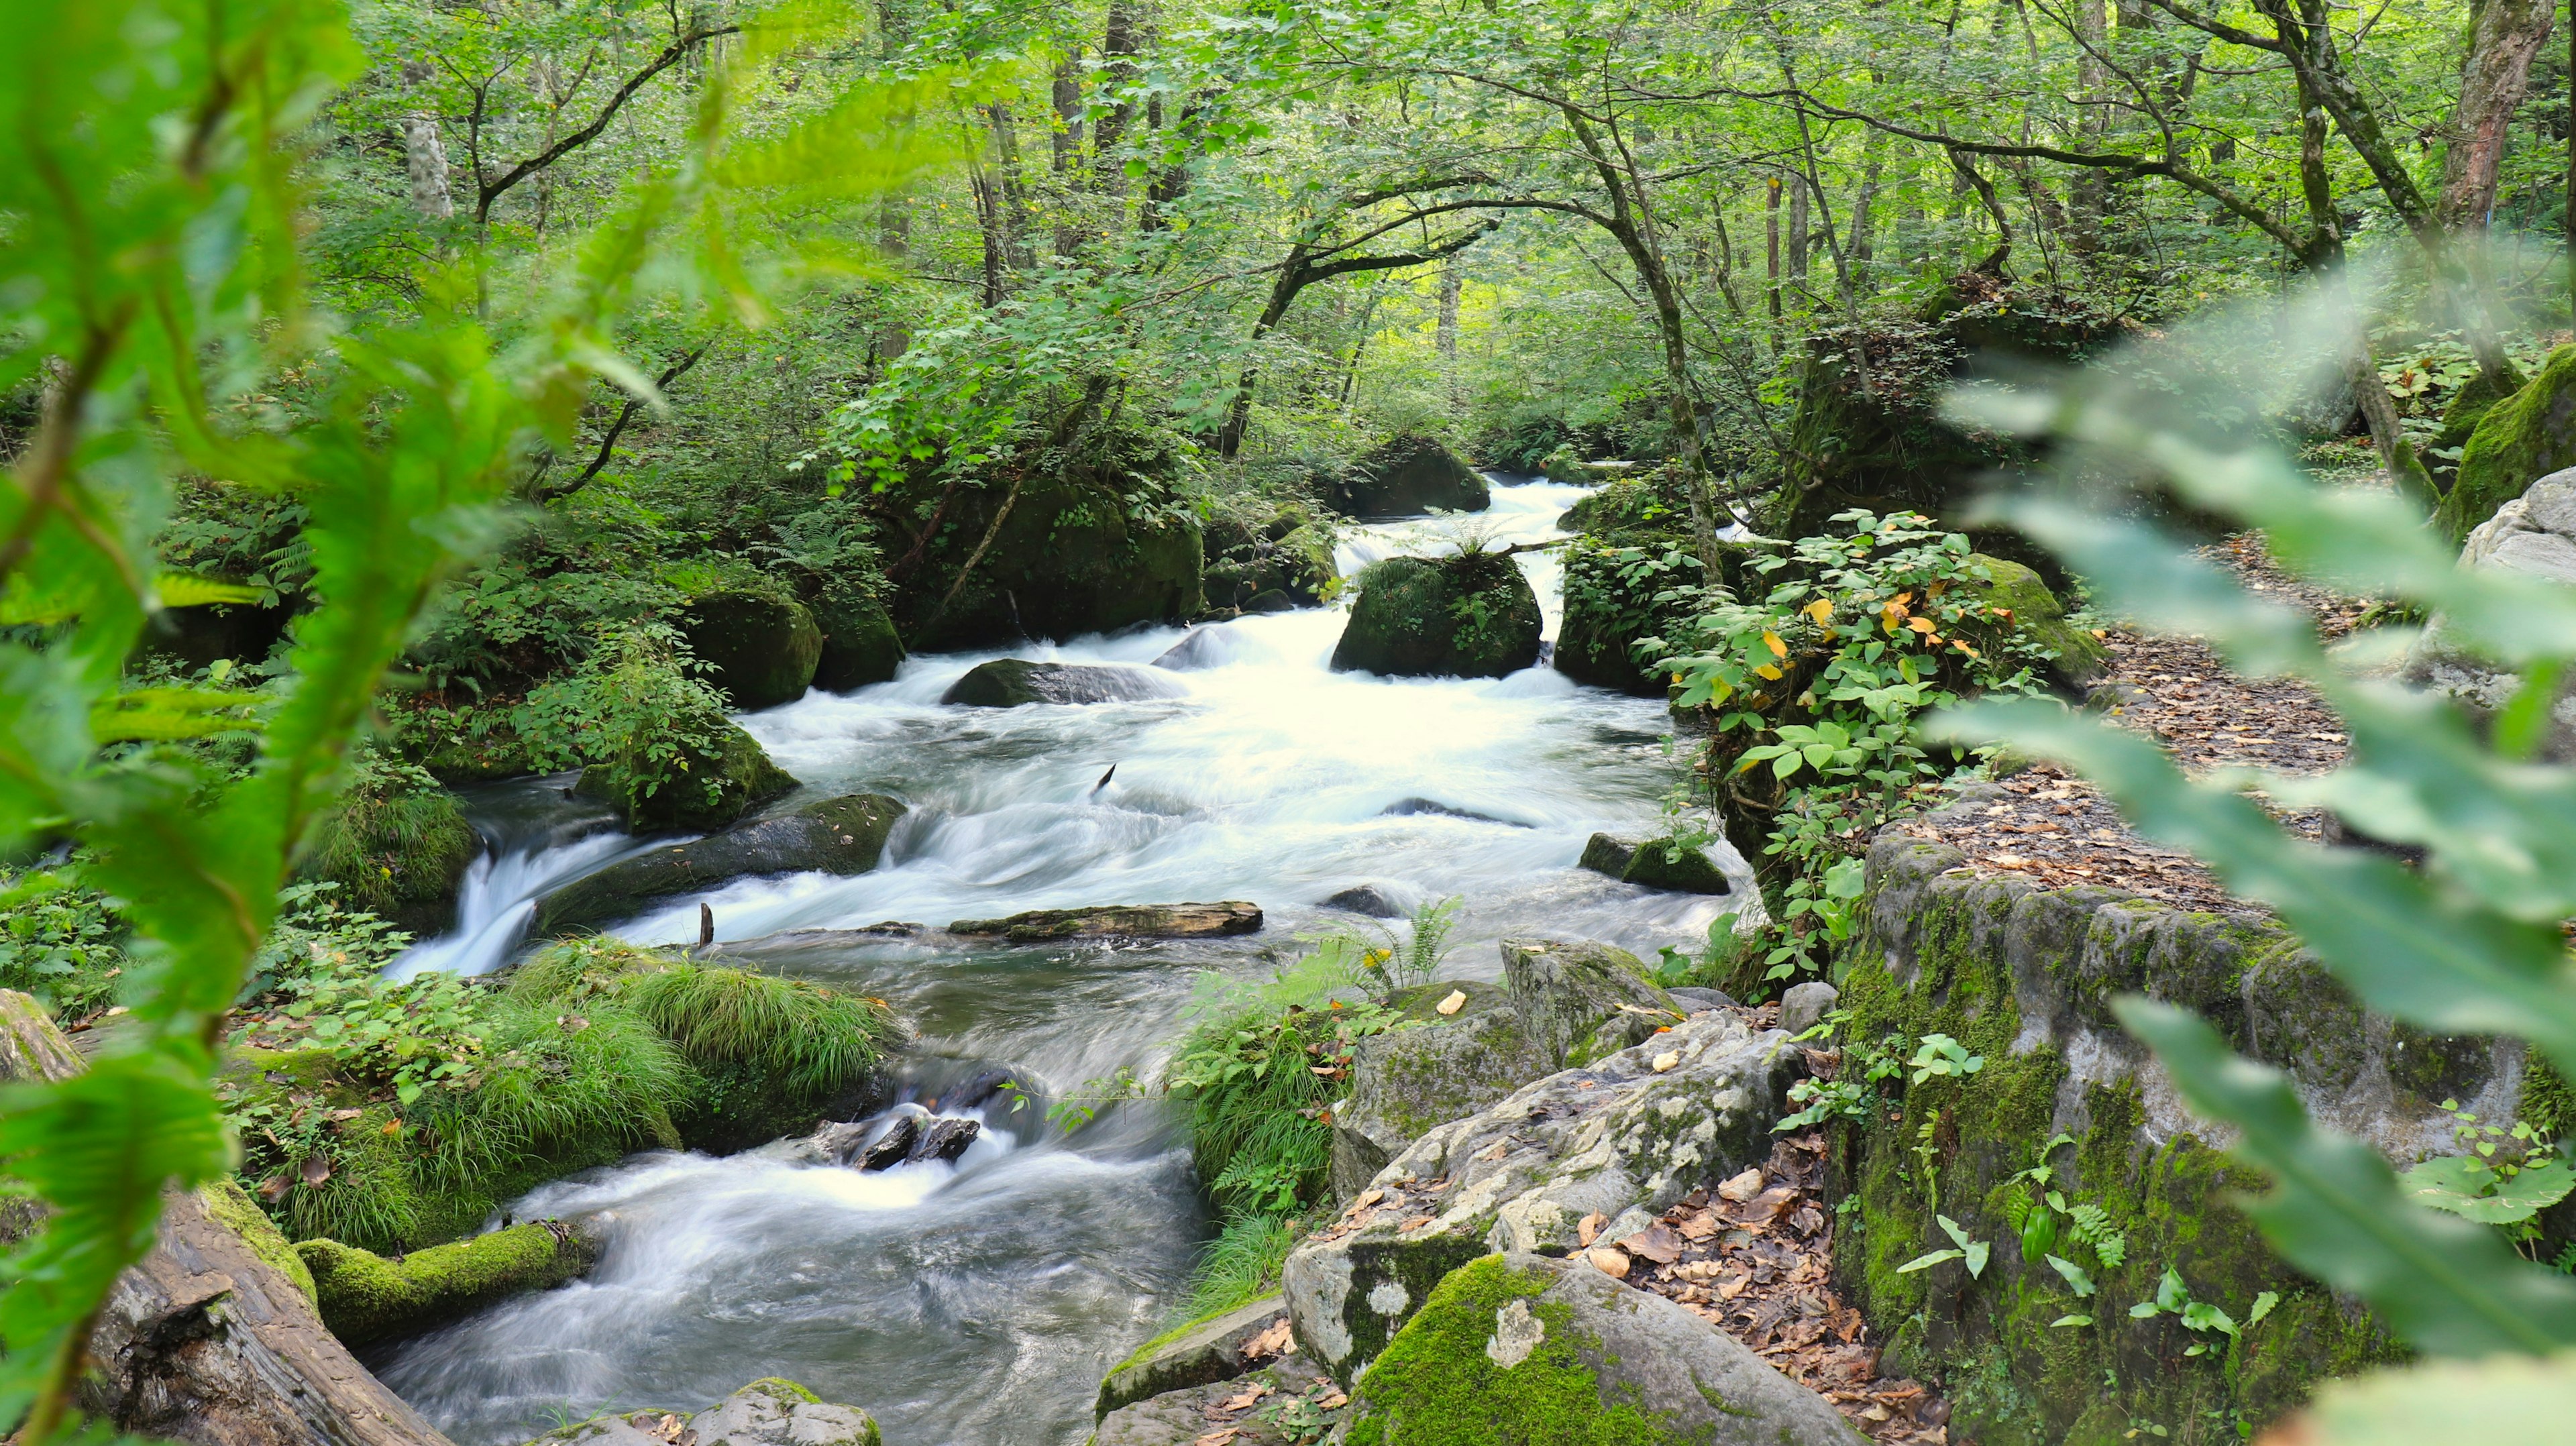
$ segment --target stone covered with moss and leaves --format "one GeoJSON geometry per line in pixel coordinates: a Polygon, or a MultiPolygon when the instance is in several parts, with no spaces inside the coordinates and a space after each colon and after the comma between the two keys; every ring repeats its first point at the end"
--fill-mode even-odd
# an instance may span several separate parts
{"type": "Polygon", "coordinates": [[[813,681],[824,646],[823,635],[808,607],[781,587],[735,584],[711,588],[692,597],[681,612],[678,626],[694,654],[708,669],[708,681],[727,694],[735,708],[753,712],[800,698],[813,681]]]}
{"type": "Polygon", "coordinates": [[[528,1222],[391,1259],[326,1238],[296,1243],[294,1253],[314,1283],[317,1306],[326,1325],[344,1342],[355,1345],[415,1334],[459,1318],[507,1296],[550,1288],[585,1274],[598,1258],[601,1241],[580,1223],[528,1222]]]}
{"type": "Polygon", "coordinates": [[[1350,1446],[1483,1446],[1494,1441],[1564,1443],[1568,1446],[1862,1446],[1862,1439],[1824,1398],[1790,1380],[1734,1338],[1669,1300],[1624,1286],[1583,1261],[1514,1253],[1485,1256],[1448,1274],[1356,1383],[1345,1441],[1350,1446]]]}
{"type": "Polygon", "coordinates": [[[2069,622],[2059,599],[2037,572],[2023,564],[1982,554],[1970,554],[1971,569],[1984,575],[1966,586],[1966,591],[1983,609],[1988,622],[1970,628],[1990,644],[2015,634],[2047,656],[2049,670],[2060,684],[2079,691],[2106,675],[2110,661],[2107,646],[2090,632],[2069,622]]]}
{"type": "Polygon", "coordinates": [[[1835,1260],[1856,1302],[1890,1341],[1886,1369],[1941,1379],[1956,1412],[1952,1428],[1993,1446],[2104,1446],[2149,1435],[2189,1442],[2233,1441],[2298,1405],[2315,1382],[2397,1356],[2385,1324],[2278,1261],[2229,1197],[2264,1184],[2211,1145],[2153,1064],[2111,1018],[2110,1000],[2132,992],[2195,1008],[2246,1054],[2289,1069],[2314,1115],[2402,1160],[2453,1147],[2441,1102],[2455,1098],[2488,1119],[2510,1115],[2520,1072],[2515,1050],[2486,1041],[2429,1037],[2365,1013],[2283,930],[2258,918],[2189,913],[2100,888],[2040,889],[2018,880],[1978,878],[1955,850],[1888,836],[1871,849],[1863,931],[1844,957],[1841,1077],[1852,1089],[1832,1110],[1853,1203],[1840,1218],[1835,1260]],[[1906,1066],[1880,1083],[1860,1084],[1880,1059],[1906,1066]],[[1984,1259],[1973,1274],[1958,1251],[1965,1238],[1984,1259]]]}
{"type": "Polygon", "coordinates": [[[1592,1239],[1581,1232],[1589,1216],[1614,1240],[1641,1230],[1692,1189],[1710,1187],[1765,1157],[1797,1054],[1780,1031],[1755,1032],[1729,1011],[1709,1011],[1654,1034],[1642,1044],[1535,1081],[1474,1115],[1436,1127],[1389,1162],[1338,1221],[1295,1246],[1281,1274],[1297,1339],[1309,1354],[1338,1380],[1356,1380],[1452,1270],[1496,1251],[1563,1254],[1592,1239]]]}
{"type": "Polygon", "coordinates": [[[1724,869],[1702,844],[1668,836],[1641,841],[1598,832],[1589,838],[1577,866],[1621,881],[1660,891],[1720,895],[1730,894],[1733,886],[1724,869]]]}
{"type": "Polygon", "coordinates": [[[1146,1342],[1104,1377],[1095,1405],[1095,1417],[1104,1417],[1131,1404],[1165,1394],[1239,1377],[1258,1367],[1258,1360],[1246,1360],[1244,1347],[1273,1330],[1286,1317],[1284,1302],[1275,1294],[1169,1331],[1146,1342]]]}
{"type": "Polygon", "coordinates": [[[525,1446],[725,1446],[881,1446],[881,1434],[872,1416],[862,1408],[823,1402],[813,1391],[793,1381],[764,1377],[695,1415],[658,1409],[612,1412],[550,1430],[525,1446]]]}
{"type": "Polygon", "coordinates": [[[1393,557],[1373,564],[1358,577],[1359,595],[1331,661],[1335,671],[1364,671],[1385,676],[1444,676],[1499,677],[1536,664],[1544,625],[1534,592],[1514,560],[1500,553],[1471,552],[1442,558],[1393,557]]]}
{"type": "Polygon", "coordinates": [[[2461,540],[2540,477],[2576,465],[2576,345],[2553,350],[2540,372],[2515,392],[2481,411],[2460,458],[2457,475],[2436,514],[2436,525],[2455,540],[2461,540]]]}
{"type": "Polygon", "coordinates": [[[1637,1044],[1657,1030],[1681,1020],[1686,1012],[1652,980],[1642,961],[1622,950],[1598,942],[1554,939],[1505,939],[1499,944],[1507,986],[1524,1031],[1551,1068],[1577,1067],[1637,1044]]]}
{"type": "Polygon", "coordinates": [[[890,615],[879,601],[845,588],[825,588],[809,606],[821,636],[821,644],[811,686],[836,693],[893,679],[907,653],[890,615]]]}
{"type": "Polygon", "coordinates": [[[1555,1068],[1557,1063],[1529,1032],[1512,993],[1487,983],[1442,981],[1398,991],[1386,1003],[1412,1025],[1361,1039],[1352,1046],[1349,1095],[1332,1109],[1333,1137],[1330,1185],[1335,1200],[1346,1204],[1398,1153],[1436,1126],[1471,1115],[1555,1068]],[[1458,1003],[1442,1013],[1454,994],[1458,1003]]]}
{"type": "Polygon", "coordinates": [[[457,894],[464,872],[483,846],[455,799],[426,769],[366,750],[361,756],[355,780],[339,805],[322,818],[298,867],[299,879],[337,884],[341,904],[375,914],[423,938],[443,932],[453,919],[457,894]]]}
{"type": "Polygon", "coordinates": [[[712,830],[731,824],[749,809],[794,790],[798,781],[773,762],[757,740],[738,726],[719,720],[713,724],[713,747],[681,746],[673,759],[646,761],[630,753],[585,767],[575,787],[578,795],[618,806],[630,828],[640,832],[712,830]]]}
{"type": "Polygon", "coordinates": [[[1400,433],[1373,447],[1333,481],[1326,494],[1331,507],[1346,516],[1363,518],[1413,516],[1433,511],[1474,512],[1491,506],[1488,482],[1438,438],[1418,433],[1400,433]]]}
{"type": "Polygon", "coordinates": [[[850,876],[874,870],[882,856],[886,840],[907,809],[900,801],[878,794],[856,794],[821,800],[684,844],[668,845],[609,865],[546,894],[538,902],[530,931],[540,938],[590,931],[605,923],[634,916],[654,900],[706,891],[741,876],[809,872],[850,876]]]}
{"type": "Polygon", "coordinates": [[[1330,601],[1342,588],[1334,552],[1334,530],[1329,517],[1319,516],[1306,504],[1256,495],[1233,499],[1235,505],[1210,517],[1204,525],[1207,554],[1204,583],[1209,605],[1254,610],[1254,602],[1274,595],[1292,604],[1310,606],[1330,601]]]}

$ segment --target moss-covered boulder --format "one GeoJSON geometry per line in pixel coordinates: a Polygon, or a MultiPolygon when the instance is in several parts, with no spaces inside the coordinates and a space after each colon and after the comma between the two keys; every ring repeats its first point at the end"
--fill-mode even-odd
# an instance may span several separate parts
{"type": "MultiPolygon", "coordinates": [[[[1579,682],[1648,697],[1665,696],[1668,678],[1637,646],[1641,640],[1657,636],[1678,647],[1691,636],[1679,628],[1697,610],[1691,590],[1702,581],[1703,571],[1693,546],[1682,537],[1633,537],[1623,542],[1586,535],[1563,550],[1563,616],[1553,662],[1555,669],[1579,682]]],[[[1721,544],[1723,575],[1731,587],[1739,580],[1740,545],[1721,544]]]]}
{"type": "Polygon", "coordinates": [[[1704,847],[1665,836],[1640,842],[1598,832],[1588,839],[1579,867],[1643,887],[1664,891],[1717,895],[1729,894],[1732,886],[1723,869],[1704,847]]]}
{"type": "Polygon", "coordinates": [[[736,877],[806,872],[854,875],[875,869],[894,825],[907,811],[904,804],[884,795],[854,794],[811,803],[784,814],[734,826],[718,834],[619,861],[560,887],[539,899],[531,929],[536,937],[562,937],[635,915],[654,900],[710,890],[736,877]]]}
{"type": "Polygon", "coordinates": [[[2050,668],[2062,684],[2080,690],[2101,678],[2109,668],[2109,652],[2101,640],[2068,622],[2062,604],[2040,576],[2027,565],[1983,554],[1970,554],[1970,565],[1985,572],[1984,580],[1970,585],[1970,591],[1986,610],[1991,623],[1980,629],[1990,641],[2014,633],[2051,655],[2050,668]]]}
{"type": "Polygon", "coordinates": [[[1207,558],[1204,584],[1209,605],[1255,611],[1276,610],[1253,605],[1274,594],[1287,605],[1313,606],[1330,600],[1340,589],[1341,581],[1334,555],[1334,531],[1328,518],[1316,516],[1304,503],[1251,498],[1207,520],[1204,527],[1207,558]]]}
{"type": "Polygon", "coordinates": [[[1586,534],[1608,544],[1687,541],[1691,532],[1688,497],[1678,467],[1667,465],[1643,471],[1614,473],[1607,480],[1591,473],[1570,480],[1602,483],[1589,494],[1577,500],[1560,516],[1556,527],[1561,531],[1586,534]]]}
{"type": "Polygon", "coordinates": [[[599,1257],[599,1237],[581,1225],[549,1221],[523,1224],[390,1259],[329,1239],[302,1240],[294,1249],[314,1283],[323,1322],[345,1342],[354,1345],[412,1335],[463,1316],[508,1296],[549,1288],[585,1274],[599,1257]]]}
{"type": "Polygon", "coordinates": [[[1331,660],[1335,671],[1364,671],[1386,676],[1501,676],[1536,664],[1544,623],[1533,591],[1513,559],[1497,554],[1473,553],[1443,558],[1392,557],[1372,565],[1359,576],[1360,593],[1331,660]]]}
{"type": "Polygon", "coordinates": [[[735,708],[751,712],[795,700],[812,684],[825,642],[810,610],[788,595],[744,587],[720,587],[700,593],[689,601],[679,618],[679,629],[698,658],[711,666],[709,681],[729,695],[735,708]]]}
{"type": "Polygon", "coordinates": [[[1672,1301],[1624,1286],[1583,1261],[1509,1253],[1484,1257],[1450,1273],[1359,1380],[1345,1440],[1351,1446],[1482,1446],[1495,1442],[1593,1443],[1647,1446],[1863,1446],[1863,1439],[1824,1398],[1790,1380],[1738,1341],[1672,1301]]]}
{"type": "Polygon", "coordinates": [[[1151,701],[1185,696],[1185,687],[1149,669],[1115,666],[1064,664],[1005,658],[981,664],[969,671],[941,695],[942,704],[978,707],[1008,708],[1036,704],[1076,705],[1111,702],[1151,701]]]}
{"type": "MultiPolygon", "coordinates": [[[[1026,483],[1001,514],[1008,487],[957,496],[924,548],[925,563],[904,574],[893,608],[913,648],[932,651],[1000,646],[1031,638],[1062,640],[1144,624],[1184,622],[1206,611],[1203,535],[1197,522],[1171,508],[1143,503],[1133,476],[1121,469],[1026,483]],[[971,571],[965,564],[990,537],[971,571]]],[[[1136,468],[1178,469],[1177,460],[1134,459],[1136,468]]]]}
{"type": "Polygon", "coordinates": [[[1500,949],[1508,989],[1528,1035],[1555,1068],[1578,1066],[1635,1044],[1684,1016],[1671,997],[1651,981],[1644,963],[1625,951],[1593,941],[1524,938],[1501,940],[1500,949]]]}
{"type": "Polygon", "coordinates": [[[2099,888],[2042,889],[2012,878],[1979,879],[1956,850],[1889,836],[1870,850],[1861,934],[1843,956],[1839,1006],[1852,1016],[1841,1038],[1848,1073],[1856,1051],[1906,1052],[1927,1035],[1946,1034],[1983,1062],[1973,1074],[1887,1080],[1880,1107],[1841,1125],[1837,1153],[1855,1198],[1837,1214],[1836,1267],[1856,1303],[1888,1340],[1882,1370],[1948,1381],[1954,1432],[1997,1446],[2120,1441],[2156,1425],[2180,1440],[2207,1421],[2259,1429],[2299,1404],[2316,1381],[2390,1359],[2400,1350],[2381,1321],[2279,1261],[2233,1201],[2264,1183],[2214,1146],[2110,1012],[2113,998],[2134,992],[2199,1010],[2243,1053],[2291,1072],[2314,1115],[2403,1161],[2453,1149],[2439,1102],[2454,1097],[2488,1120],[2513,1113],[2508,1045],[2428,1039],[2369,1016],[2279,926],[2247,918],[2186,912],[2099,888]],[[2131,1307],[2155,1298],[2165,1271],[2243,1326],[2234,1344],[2188,1331],[2171,1312],[2133,1318],[2131,1307]],[[1903,1264],[1951,1243],[1934,1217],[1945,1214],[1992,1253],[1976,1277],[1955,1261],[1907,1273],[1903,1264]],[[2083,1270],[2096,1293],[2082,1299],[2043,1255],[2056,1254],[2083,1270]],[[2268,1291],[2278,1302],[2256,1322],[2253,1304],[2268,1291]]]}
{"type": "Polygon", "coordinates": [[[811,682],[814,687],[837,692],[892,680],[907,654],[889,613],[873,598],[828,593],[814,601],[811,610],[822,640],[811,682]]]}
{"type": "Polygon", "coordinates": [[[725,723],[713,754],[695,750],[674,762],[613,761],[586,766],[576,785],[576,794],[619,807],[631,829],[639,832],[715,830],[729,825],[753,807],[795,789],[798,781],[776,765],[757,741],[738,726],[725,723]]]}
{"type": "Polygon", "coordinates": [[[2541,372],[2523,387],[2484,412],[2466,444],[2454,482],[2436,514],[2437,525],[2457,543],[2506,502],[2520,496],[2533,481],[2576,464],[2576,345],[2554,350],[2541,372]]]}
{"type": "Polygon", "coordinates": [[[1556,1061],[1529,1034],[1511,993],[1490,983],[1441,981],[1402,991],[1388,1002],[1415,1026],[1368,1036],[1353,1045],[1349,1095],[1333,1109],[1333,1140],[1329,1179],[1335,1199],[1346,1202],[1358,1194],[1388,1161],[1434,1127],[1475,1113],[1556,1068],[1556,1061]]]}
{"type": "Polygon", "coordinates": [[[384,759],[370,759],[357,782],[318,824],[296,871],[301,879],[337,883],[342,906],[374,913],[422,938],[442,933],[453,922],[457,892],[468,865],[483,847],[454,797],[423,768],[384,759]]]}
{"type": "Polygon", "coordinates": [[[2518,370],[2508,365],[2503,375],[2492,380],[2482,371],[2476,372],[2451,395],[2442,412],[2438,433],[2427,449],[2423,463],[2432,478],[2446,490],[2456,478],[2464,450],[2480,422],[2497,405],[2529,384],[2518,370]]]}
{"type": "Polygon", "coordinates": [[[1711,1187],[1765,1157],[1797,1053],[1780,1031],[1754,1032],[1730,1011],[1708,1011],[1652,1035],[1647,1042],[1527,1085],[1474,1115],[1435,1127],[1389,1162],[1332,1225],[1297,1244],[1283,1266],[1283,1291],[1302,1350],[1345,1383],[1363,1372],[1452,1270],[1497,1250],[1563,1255],[1577,1247],[1585,1217],[1599,1215],[1609,1239],[1635,1234],[1694,1188],[1711,1187]]]}
{"type": "Polygon", "coordinates": [[[1406,433],[1385,441],[1362,456],[1332,483],[1326,498],[1334,510],[1346,516],[1366,518],[1412,516],[1434,511],[1484,511],[1492,504],[1487,480],[1435,437],[1406,433]]]}

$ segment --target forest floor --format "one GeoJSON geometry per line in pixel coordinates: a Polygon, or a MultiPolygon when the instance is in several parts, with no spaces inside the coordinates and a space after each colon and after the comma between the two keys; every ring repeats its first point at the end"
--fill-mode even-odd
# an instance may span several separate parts
{"type": "MultiPolygon", "coordinates": [[[[2147,636],[2115,628],[2105,634],[2112,665],[2088,696],[2108,720],[2152,736],[2191,774],[2233,766],[2307,775],[2329,771],[2344,761],[2348,741],[2337,718],[2306,684],[2287,679],[2240,678],[2209,645],[2194,639],[2147,636]]],[[[2158,845],[2133,832],[2098,787],[2043,762],[2004,779],[1992,796],[1889,826],[1900,834],[1958,847],[1981,876],[2019,876],[2046,887],[2097,884],[2196,911],[2259,915],[2261,907],[2230,895],[2206,867],[2187,853],[2158,845]]],[[[2202,555],[2229,568],[2248,589],[2307,611],[2328,641],[2348,634],[2371,606],[2291,579],[2271,560],[2258,534],[2240,534],[2203,550],[2202,555]]],[[[2287,829],[2312,841],[2323,837],[2328,821],[2320,810],[2275,811],[2287,829]]]]}

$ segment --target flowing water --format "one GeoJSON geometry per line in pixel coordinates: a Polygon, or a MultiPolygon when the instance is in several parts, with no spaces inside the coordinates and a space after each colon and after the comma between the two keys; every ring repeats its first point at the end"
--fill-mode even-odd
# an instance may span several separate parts
{"type": "MultiPolygon", "coordinates": [[[[1608,939],[1651,957],[1659,944],[1696,945],[1723,903],[1638,890],[1572,867],[1592,831],[1649,831],[1676,770],[1659,705],[1576,686],[1544,667],[1497,680],[1386,680],[1328,670],[1345,614],[1312,608],[1201,628],[1175,700],[1000,710],[943,707],[937,699],[965,670],[996,655],[1143,666],[1183,642],[1177,627],[989,653],[913,657],[890,684],[806,699],[741,720],[813,796],[880,790],[910,804],[875,872],[740,881],[706,895],[720,940],[1110,903],[1253,900],[1268,914],[1262,935],[1228,941],[959,948],[953,938],[862,940],[811,934],[753,948],[761,966],[886,997],[921,1029],[903,1091],[928,1103],[976,1070],[1001,1066],[1058,1094],[1126,1067],[1149,1079],[1179,1033],[1199,974],[1254,977],[1295,955],[1295,934],[1361,922],[1321,901],[1361,883],[1403,900],[1464,899],[1449,973],[1497,978],[1500,936],[1539,933],[1608,939]]],[[[373,1361],[388,1383],[466,1446],[499,1446],[605,1408],[698,1408],[761,1375],[781,1375],[876,1413],[892,1446],[1071,1446],[1085,1438],[1100,1374],[1167,1321],[1211,1227],[1171,1120],[1152,1106],[1115,1107],[1072,1135],[991,1102],[986,1133],[961,1159],[870,1174],[797,1162],[782,1146],[725,1158],[656,1152],[543,1188],[512,1208],[519,1217],[605,1212],[610,1244],[592,1276],[385,1350],[373,1361]]],[[[511,955],[535,893],[638,846],[564,793],[562,778],[500,786],[472,802],[498,859],[470,882],[455,935],[417,947],[396,966],[488,971],[511,955]]],[[[1497,542],[1544,540],[1580,489],[1529,482],[1499,487],[1482,525],[1497,542]]],[[[1377,556],[1447,550],[1449,523],[1354,528],[1341,552],[1345,574],[1377,556]]],[[[642,943],[694,940],[701,898],[692,896],[617,931],[642,943]]],[[[1556,628],[1556,565],[1547,553],[1521,557],[1556,628]]]]}

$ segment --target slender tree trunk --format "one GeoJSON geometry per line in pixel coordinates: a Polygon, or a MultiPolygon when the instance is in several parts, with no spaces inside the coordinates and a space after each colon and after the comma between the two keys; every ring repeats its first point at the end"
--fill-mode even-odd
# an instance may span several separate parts
{"type": "Polygon", "coordinates": [[[1767,304],[1770,346],[1775,356],[1783,347],[1783,314],[1780,209],[1783,189],[1781,179],[1775,175],[1767,179],[1765,194],[1767,304]]]}
{"type": "Polygon", "coordinates": [[[1102,86],[1114,99],[1110,110],[1094,121],[1093,187],[1103,195],[1126,196],[1126,179],[1120,146],[1136,117],[1134,103],[1124,95],[1140,73],[1136,58],[1141,52],[1148,19],[1143,13],[1143,0],[1111,0],[1104,24],[1102,86]]]}
{"type": "Polygon", "coordinates": [[[1463,287],[1463,266],[1453,257],[1443,265],[1439,281],[1436,346],[1440,361],[1444,396],[1453,410],[1461,405],[1458,371],[1458,350],[1460,311],[1463,287]]]}
{"type": "Polygon", "coordinates": [[[1062,208],[1054,242],[1057,255],[1071,257],[1081,245],[1082,230],[1073,213],[1075,181],[1081,162],[1085,108],[1081,92],[1079,51],[1070,50],[1056,63],[1051,82],[1051,100],[1056,120],[1051,136],[1051,169],[1056,189],[1055,204],[1062,208]]]}
{"type": "Polygon", "coordinates": [[[1793,180],[1790,187],[1787,248],[1789,282],[1794,289],[1804,289],[1808,281],[1811,240],[1810,211],[1810,182],[1802,175],[1793,180]]]}
{"type": "Polygon", "coordinates": [[[2341,372],[2369,431],[2384,471],[2398,488],[2430,509],[2439,499],[2410,444],[2405,441],[2397,412],[2372,352],[2367,321],[2359,315],[2351,293],[2339,212],[2335,208],[2326,156],[2330,119],[2311,95],[2303,111],[2300,169],[2303,196],[2309,213],[2311,241],[2302,262],[2315,275],[2329,314],[2350,320],[2350,329],[2342,344],[2341,372]]]}
{"type": "Polygon", "coordinates": [[[1021,168],[1015,123],[1007,105],[996,104],[985,109],[996,152],[995,184],[996,216],[1001,224],[1002,256],[1013,273],[1033,270],[1035,262],[1029,239],[1036,229],[1036,218],[1021,168]]]}
{"type": "Polygon", "coordinates": [[[2499,170],[2512,119],[2527,89],[2530,69],[2553,24],[2553,0],[2480,0],[2474,11],[2470,44],[2462,62],[2461,93],[2451,115],[2437,215],[2444,228],[2458,235],[2484,237],[2497,195],[2499,170]]]}
{"type": "MultiPolygon", "coordinates": [[[[2078,93],[2084,108],[2076,128],[2084,149],[2099,150],[2108,127],[2109,74],[2099,55],[2109,43],[2109,23],[2104,0],[2074,0],[2072,7],[2073,28],[2081,47],[2078,60],[2078,93]]],[[[2101,251],[2103,224],[2108,208],[2107,173],[2087,167],[2074,176],[2071,189],[2073,220],[2067,234],[2069,248],[2087,262],[2101,251]]]]}
{"type": "MultiPolygon", "coordinates": [[[[455,214],[450,170],[437,117],[424,106],[408,112],[403,119],[402,128],[409,196],[414,209],[432,222],[451,222],[455,214]]],[[[414,61],[404,67],[405,82],[415,87],[425,86],[431,74],[427,63],[414,61]]]]}

